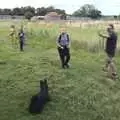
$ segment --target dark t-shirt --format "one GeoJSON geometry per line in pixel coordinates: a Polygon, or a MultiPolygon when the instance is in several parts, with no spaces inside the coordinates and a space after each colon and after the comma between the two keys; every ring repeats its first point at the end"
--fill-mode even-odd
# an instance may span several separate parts
{"type": "Polygon", "coordinates": [[[24,40],[24,32],[20,32],[19,34],[18,32],[19,38],[20,40],[24,40]]]}
{"type": "Polygon", "coordinates": [[[111,34],[110,35],[107,39],[106,44],[106,52],[110,55],[114,56],[116,47],[117,39],[117,34],[114,32],[111,34]]]}

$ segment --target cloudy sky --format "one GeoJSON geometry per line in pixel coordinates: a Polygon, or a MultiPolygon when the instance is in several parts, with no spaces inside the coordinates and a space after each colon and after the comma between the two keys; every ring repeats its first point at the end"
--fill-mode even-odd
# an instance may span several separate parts
{"type": "Polygon", "coordinates": [[[83,5],[86,4],[92,4],[96,6],[99,10],[101,10],[104,15],[116,15],[120,14],[120,0],[1,0],[0,7],[1,8],[12,8],[16,7],[27,6],[29,5],[35,7],[35,8],[45,6],[45,7],[53,5],[51,6],[53,6],[57,8],[65,9],[67,13],[72,13],[83,5]]]}

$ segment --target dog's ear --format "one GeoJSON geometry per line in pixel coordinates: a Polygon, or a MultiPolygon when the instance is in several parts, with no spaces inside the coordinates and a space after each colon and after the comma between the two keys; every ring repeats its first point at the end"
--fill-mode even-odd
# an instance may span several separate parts
{"type": "Polygon", "coordinates": [[[41,80],[40,81],[40,88],[44,88],[43,87],[44,82],[41,80]]]}
{"type": "Polygon", "coordinates": [[[44,85],[45,89],[48,89],[48,86],[47,79],[44,79],[44,85]]]}
{"type": "Polygon", "coordinates": [[[47,79],[44,79],[44,84],[47,84],[47,79]]]}

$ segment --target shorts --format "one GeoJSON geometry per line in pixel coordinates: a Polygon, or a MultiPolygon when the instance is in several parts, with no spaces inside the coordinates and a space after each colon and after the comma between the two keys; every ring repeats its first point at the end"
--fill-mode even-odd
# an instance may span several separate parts
{"type": "Polygon", "coordinates": [[[115,50],[110,51],[112,50],[106,50],[107,55],[111,57],[114,57],[115,55],[115,50]]]}

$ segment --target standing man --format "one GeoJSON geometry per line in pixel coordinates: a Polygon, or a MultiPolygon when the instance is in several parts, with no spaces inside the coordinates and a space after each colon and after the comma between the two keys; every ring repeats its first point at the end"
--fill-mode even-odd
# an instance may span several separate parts
{"type": "Polygon", "coordinates": [[[24,41],[25,37],[24,39],[24,33],[22,28],[21,28],[19,33],[18,34],[19,39],[20,51],[23,51],[24,41]]]}
{"type": "Polygon", "coordinates": [[[116,68],[113,61],[113,57],[115,56],[116,47],[117,41],[117,34],[115,33],[113,24],[110,24],[107,29],[107,31],[108,35],[104,35],[100,33],[99,32],[99,36],[107,39],[106,42],[106,46],[105,50],[107,55],[106,64],[104,68],[104,71],[108,71],[108,73],[112,79],[115,79],[117,74],[116,72],[116,68]]]}
{"type": "Polygon", "coordinates": [[[70,43],[69,34],[68,36],[67,31],[66,33],[64,28],[63,28],[60,35],[58,36],[57,43],[58,52],[59,54],[62,66],[63,69],[71,67],[69,66],[70,56],[70,43]]]}

